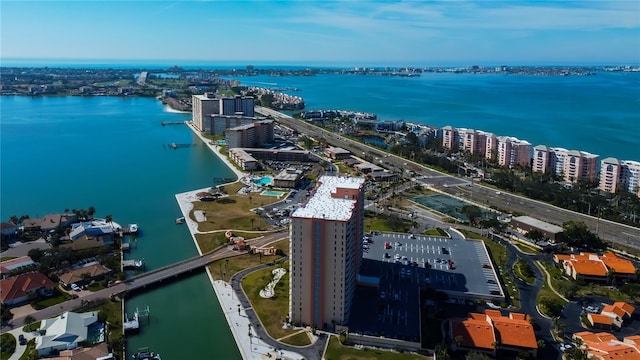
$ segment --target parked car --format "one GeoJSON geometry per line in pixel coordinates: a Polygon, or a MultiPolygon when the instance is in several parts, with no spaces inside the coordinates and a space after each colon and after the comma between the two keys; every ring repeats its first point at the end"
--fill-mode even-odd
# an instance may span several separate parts
{"type": "Polygon", "coordinates": [[[71,287],[72,290],[79,292],[81,289],[76,283],[72,283],[70,287],[71,287]]]}
{"type": "Polygon", "coordinates": [[[22,334],[20,334],[19,337],[19,344],[22,345],[26,345],[27,343],[27,341],[24,335],[22,334]]]}

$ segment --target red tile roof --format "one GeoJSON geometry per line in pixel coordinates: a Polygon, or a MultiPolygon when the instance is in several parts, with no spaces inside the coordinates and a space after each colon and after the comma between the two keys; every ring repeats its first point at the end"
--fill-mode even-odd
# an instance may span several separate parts
{"type": "Polygon", "coordinates": [[[452,334],[455,341],[455,336],[461,336],[463,340],[461,345],[467,347],[471,347],[494,350],[495,341],[507,346],[534,349],[538,348],[537,341],[532,326],[528,320],[528,316],[524,314],[513,313],[508,316],[503,316],[499,310],[493,310],[487,309],[484,314],[471,313],[467,319],[452,321],[452,334]]]}
{"type": "Polygon", "coordinates": [[[613,306],[620,308],[626,312],[627,314],[631,316],[635,311],[635,307],[632,305],[628,303],[624,302],[614,302],[613,306]]]}
{"type": "Polygon", "coordinates": [[[608,333],[599,333],[595,334],[587,331],[583,332],[577,333],[574,336],[582,339],[587,350],[592,357],[596,359],[611,360],[640,360],[640,352],[638,348],[633,345],[619,341],[616,337],[608,333]]]}
{"type": "Polygon", "coordinates": [[[610,326],[612,325],[612,319],[609,317],[605,315],[589,313],[588,317],[594,325],[597,324],[605,325],[610,326]]]}
{"type": "Polygon", "coordinates": [[[612,269],[615,273],[622,274],[635,274],[636,270],[635,267],[631,261],[619,257],[613,253],[605,253],[601,258],[608,268],[612,269]]]}
{"type": "Polygon", "coordinates": [[[40,273],[35,272],[33,273],[29,273],[23,274],[6,279],[0,280],[0,299],[2,302],[9,301],[23,297],[29,293],[41,288],[50,288],[54,287],[54,283],[44,275],[40,273]]]}

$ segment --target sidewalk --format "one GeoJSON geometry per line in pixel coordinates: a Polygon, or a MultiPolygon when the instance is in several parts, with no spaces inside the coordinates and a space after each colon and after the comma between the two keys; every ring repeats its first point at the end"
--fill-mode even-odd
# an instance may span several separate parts
{"type": "Polygon", "coordinates": [[[187,122],[187,126],[191,129],[193,133],[201,139],[206,146],[208,146],[211,151],[221,160],[226,164],[229,169],[233,171],[238,178],[238,180],[244,177],[250,175],[237,169],[235,165],[231,163],[225,154],[220,153],[220,147],[216,145],[211,144],[209,139],[205,138],[201,133],[201,132],[194,128],[190,122],[187,122]]]}
{"type": "Polygon", "coordinates": [[[304,357],[302,355],[286,350],[276,350],[255,336],[256,332],[251,324],[247,315],[229,284],[220,280],[211,280],[212,284],[217,297],[239,349],[243,359],[248,360],[277,359],[275,358],[290,359],[300,359],[304,357]]]}

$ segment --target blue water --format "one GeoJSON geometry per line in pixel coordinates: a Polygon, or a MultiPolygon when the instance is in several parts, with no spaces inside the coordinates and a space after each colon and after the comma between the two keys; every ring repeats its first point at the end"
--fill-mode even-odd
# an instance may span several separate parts
{"type": "Polygon", "coordinates": [[[530,142],[535,146],[541,144],[598,154],[601,158],[614,157],[625,160],[640,160],[640,73],[615,73],[599,72],[594,76],[532,76],[480,74],[425,73],[418,77],[409,78],[353,75],[320,75],[311,77],[293,76],[270,77],[265,75],[233,78],[245,85],[297,88],[302,91],[284,91],[289,94],[303,97],[308,110],[341,109],[376,113],[381,120],[405,120],[440,127],[448,125],[489,131],[499,136],[513,136],[530,142]]]}
{"type": "Polygon", "coordinates": [[[262,177],[258,179],[252,179],[251,181],[256,184],[261,185],[266,185],[271,183],[272,181],[272,177],[262,177]]]}
{"type": "MultiPolygon", "coordinates": [[[[149,270],[195,255],[196,250],[186,228],[175,224],[175,218],[181,216],[174,197],[175,193],[211,186],[214,179],[234,176],[185,126],[160,126],[161,121],[184,121],[189,115],[163,112],[161,102],[147,98],[91,97],[0,97],[0,218],[5,221],[12,215],[37,217],[66,209],[96,207],[98,217],[110,214],[120,224],[139,223],[143,233],[130,257],[144,259],[149,270]],[[164,145],[175,142],[199,144],[193,147],[170,150],[164,145]]],[[[322,75],[311,77],[274,77],[262,76],[239,78],[243,84],[271,83],[279,87],[295,87],[303,90],[290,94],[304,96],[308,109],[346,109],[376,113],[384,120],[402,119],[438,126],[470,127],[518,137],[536,144],[565,147],[623,159],[639,160],[640,134],[640,74],[620,73],[601,73],[591,77],[542,77],[452,74],[426,74],[418,78],[373,77],[350,75],[322,75]]],[[[194,358],[215,349],[220,358],[236,359],[240,356],[207,278],[201,274],[152,290],[127,301],[127,311],[132,314],[135,307],[151,307],[151,324],[143,325],[142,334],[129,338],[129,350],[147,346],[169,359],[194,358]]]]}
{"type": "MultiPolygon", "coordinates": [[[[111,213],[114,220],[122,225],[138,223],[142,233],[128,257],[144,259],[148,271],[174,262],[197,255],[197,250],[186,227],[174,224],[181,214],[173,194],[215,185],[214,178],[231,178],[234,174],[185,126],[161,126],[161,121],[185,121],[190,115],[163,112],[161,102],[149,98],[91,97],[4,97],[0,98],[0,136],[0,218],[7,221],[11,215],[40,217],[48,213],[60,213],[66,209],[95,207],[99,218],[111,213]],[[165,145],[173,142],[198,144],[191,147],[172,150],[165,145]]],[[[150,307],[152,323],[143,325],[141,334],[128,338],[128,351],[147,346],[168,359],[194,358],[199,354],[209,354],[214,347],[223,358],[240,359],[238,351],[207,276],[202,273],[138,295],[127,301],[127,309],[130,315],[137,308],[150,307]],[[193,333],[207,335],[207,341],[193,341],[193,333]]]]}

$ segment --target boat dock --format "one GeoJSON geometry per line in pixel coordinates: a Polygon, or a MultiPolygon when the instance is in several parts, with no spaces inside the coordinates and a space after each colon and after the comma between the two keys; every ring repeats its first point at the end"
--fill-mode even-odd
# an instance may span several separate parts
{"type": "Polygon", "coordinates": [[[181,224],[185,222],[185,217],[180,217],[176,219],[176,224],[181,224]]]}
{"type": "MultiPolygon", "coordinates": [[[[185,148],[193,146],[195,146],[195,144],[185,143],[180,144],[178,143],[171,143],[167,145],[169,146],[168,147],[172,149],[185,148]]],[[[164,148],[164,145],[163,146],[164,148]]]]}
{"type": "Polygon", "coordinates": [[[146,318],[148,323],[150,323],[150,316],[149,318],[150,311],[148,306],[141,311],[137,307],[134,313],[132,319],[129,319],[127,314],[125,311],[124,314],[123,329],[125,333],[135,333],[139,332],[140,326],[140,318],[146,318]]]}
{"type": "Polygon", "coordinates": [[[131,260],[122,260],[122,268],[124,269],[128,269],[143,270],[145,265],[144,264],[144,260],[140,259],[135,259],[131,260]]]}
{"type": "Polygon", "coordinates": [[[162,127],[163,126],[170,125],[183,125],[186,123],[183,121],[165,121],[161,122],[162,127]]]}

